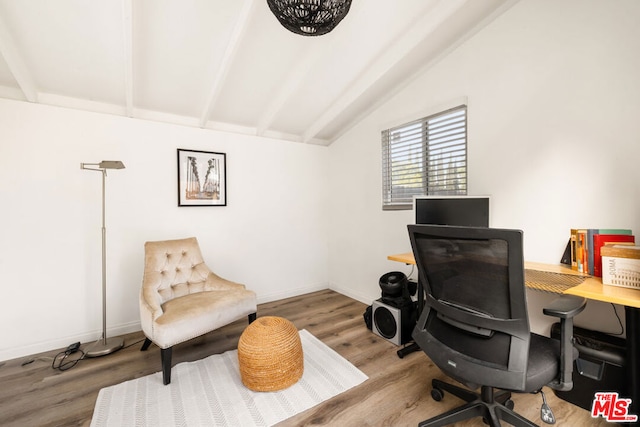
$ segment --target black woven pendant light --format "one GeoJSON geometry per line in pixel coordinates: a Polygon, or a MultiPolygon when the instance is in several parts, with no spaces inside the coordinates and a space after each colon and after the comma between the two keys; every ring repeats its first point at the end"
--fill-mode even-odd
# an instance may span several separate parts
{"type": "Polygon", "coordinates": [[[280,23],[287,29],[296,34],[307,36],[317,36],[325,34],[333,30],[348,12],[351,4],[351,0],[267,0],[269,7],[280,23]]]}

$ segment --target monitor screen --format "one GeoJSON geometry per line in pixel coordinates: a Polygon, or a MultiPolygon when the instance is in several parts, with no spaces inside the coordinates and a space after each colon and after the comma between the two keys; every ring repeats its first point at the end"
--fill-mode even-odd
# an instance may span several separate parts
{"type": "Polygon", "coordinates": [[[423,196],[414,198],[415,223],[420,224],[462,226],[481,227],[489,227],[489,196],[423,196]]]}

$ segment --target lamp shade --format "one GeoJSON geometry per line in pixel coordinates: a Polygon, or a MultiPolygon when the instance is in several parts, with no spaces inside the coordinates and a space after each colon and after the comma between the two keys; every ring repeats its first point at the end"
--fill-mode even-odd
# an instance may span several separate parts
{"type": "Polygon", "coordinates": [[[351,0],[267,0],[268,6],[281,24],[290,31],[297,34],[307,36],[316,36],[323,35],[333,30],[349,11],[351,4],[351,0]]]}
{"type": "Polygon", "coordinates": [[[99,167],[105,169],[124,169],[125,167],[122,161],[102,161],[99,163],[99,167]]]}

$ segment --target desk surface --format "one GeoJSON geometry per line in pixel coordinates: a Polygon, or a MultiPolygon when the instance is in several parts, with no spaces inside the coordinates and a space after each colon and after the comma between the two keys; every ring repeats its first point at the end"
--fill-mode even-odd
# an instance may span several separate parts
{"type": "MultiPolygon", "coordinates": [[[[603,285],[600,278],[590,276],[578,285],[567,289],[564,294],[580,296],[589,299],[618,304],[631,307],[640,308],[640,290],[619,287],[615,286],[603,285]]],[[[574,275],[584,275],[565,266],[530,262],[525,262],[525,268],[535,270],[574,275]]],[[[386,259],[412,265],[415,265],[415,260],[412,252],[390,255],[386,259]]]]}

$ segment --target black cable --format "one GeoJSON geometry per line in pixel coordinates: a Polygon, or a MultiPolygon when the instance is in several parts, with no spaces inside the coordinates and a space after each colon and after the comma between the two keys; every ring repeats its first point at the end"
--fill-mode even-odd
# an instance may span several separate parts
{"type": "Polygon", "coordinates": [[[625,332],[625,328],[619,315],[617,311],[616,307],[614,303],[610,303],[613,309],[615,315],[618,321],[620,328],[620,332],[616,333],[612,332],[607,332],[599,330],[595,331],[598,332],[610,335],[617,336],[622,336],[625,332]]]}
{"type": "MultiPolygon", "coordinates": [[[[74,344],[70,345],[67,349],[59,353],[53,358],[52,367],[53,369],[57,369],[61,371],[65,371],[70,369],[74,367],[82,360],[86,358],[86,352],[79,348],[80,343],[76,343],[77,347],[74,347],[74,344]],[[67,360],[72,354],[79,354],[80,356],[71,360],[67,360]]],[[[128,348],[141,342],[144,341],[144,337],[143,339],[133,342],[130,344],[122,347],[123,349],[128,348]]],[[[23,366],[29,363],[33,362],[33,359],[23,363],[23,366]]],[[[90,348],[96,343],[94,343],[89,346],[89,350],[90,348]]]]}
{"type": "Polygon", "coordinates": [[[411,270],[409,274],[406,276],[410,279],[414,272],[415,268],[415,264],[412,264],[411,266],[411,270]]]}
{"type": "Polygon", "coordinates": [[[84,359],[86,354],[85,352],[79,349],[75,350],[70,350],[68,349],[57,354],[54,358],[52,364],[52,369],[57,369],[61,371],[65,371],[72,368],[77,365],[79,361],[84,359]],[[68,357],[74,354],[80,354],[80,357],[67,361],[68,357]]]}
{"type": "Polygon", "coordinates": [[[142,339],[141,339],[130,344],[122,347],[124,349],[125,349],[140,343],[144,341],[146,339],[144,338],[142,339]]]}
{"type": "Polygon", "coordinates": [[[611,333],[611,335],[615,335],[620,336],[624,334],[625,333],[625,329],[622,323],[622,321],[619,315],[618,314],[614,303],[611,303],[613,310],[620,326],[621,330],[619,333],[611,333]]]}

